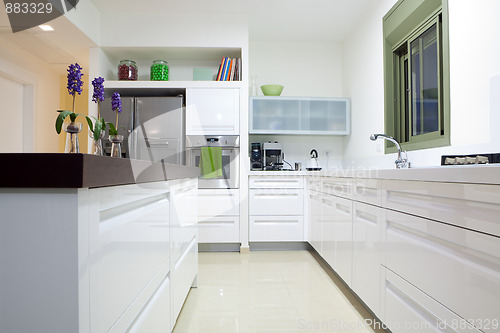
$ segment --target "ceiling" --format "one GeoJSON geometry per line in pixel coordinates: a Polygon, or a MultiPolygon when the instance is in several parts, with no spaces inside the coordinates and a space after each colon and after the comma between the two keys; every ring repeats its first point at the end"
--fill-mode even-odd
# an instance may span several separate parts
{"type": "MultiPolygon", "coordinates": [[[[90,0],[103,15],[117,15],[118,11],[148,14],[163,11],[169,15],[182,14],[199,14],[217,17],[217,15],[228,15],[237,16],[248,22],[250,41],[297,41],[320,42],[341,42],[347,35],[381,0],[141,0],[90,0]]],[[[94,43],[62,16],[49,23],[57,30],[51,32],[43,32],[37,27],[13,34],[5,11],[0,10],[0,43],[10,43],[40,58],[45,62],[54,66],[65,65],[77,59],[82,62],[81,57],[88,58],[88,48],[94,43]]]]}
{"type": "Polygon", "coordinates": [[[100,12],[116,14],[117,11],[136,12],[134,13],[164,12],[168,15],[183,14],[199,14],[216,17],[220,15],[236,15],[246,17],[249,24],[249,40],[310,41],[342,41],[345,37],[365,15],[378,4],[381,0],[144,0],[140,1],[134,0],[90,0],[100,12]]]}

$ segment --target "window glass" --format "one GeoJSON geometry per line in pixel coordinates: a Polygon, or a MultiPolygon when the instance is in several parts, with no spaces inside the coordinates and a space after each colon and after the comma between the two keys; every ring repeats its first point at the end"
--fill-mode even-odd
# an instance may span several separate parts
{"type": "Polygon", "coordinates": [[[437,27],[435,23],[434,25],[419,36],[410,43],[411,55],[411,87],[412,115],[411,119],[413,136],[439,131],[439,91],[438,86],[439,82],[438,61],[438,48],[437,27]]]}

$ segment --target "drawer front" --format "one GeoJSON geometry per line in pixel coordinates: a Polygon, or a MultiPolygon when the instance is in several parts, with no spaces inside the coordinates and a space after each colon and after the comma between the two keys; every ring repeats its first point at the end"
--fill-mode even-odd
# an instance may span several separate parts
{"type": "Polygon", "coordinates": [[[321,178],[320,178],[316,176],[309,176],[307,179],[307,187],[309,191],[312,191],[321,192],[321,178]]]}
{"type": "MultiPolygon", "coordinates": [[[[500,297],[500,238],[429,220],[392,211],[387,211],[386,238],[387,257],[386,262],[387,267],[427,294],[456,313],[463,318],[489,320],[500,319],[500,311],[498,307],[500,297]]],[[[485,332],[500,332],[496,330],[485,330],[485,332]]]]}
{"type": "Polygon", "coordinates": [[[353,261],[352,288],[358,295],[370,308],[376,315],[379,315],[380,307],[380,273],[382,257],[382,219],[383,215],[382,208],[377,207],[358,202],[354,202],[353,235],[353,261]]]}
{"type": "Polygon", "coordinates": [[[333,267],[342,278],[344,282],[350,286],[352,285],[352,271],[353,249],[353,201],[346,199],[337,197],[335,200],[335,214],[334,212],[335,220],[334,234],[335,250],[335,262],[333,267]]]}
{"type": "Polygon", "coordinates": [[[337,196],[349,199],[353,199],[354,185],[354,180],[351,178],[344,178],[326,177],[322,177],[322,191],[324,194],[328,194],[337,196]]]}
{"type": "MultiPolygon", "coordinates": [[[[133,307],[142,306],[138,300],[145,297],[145,286],[150,284],[163,268],[168,267],[170,254],[169,204],[168,193],[163,193],[156,196],[132,202],[97,212],[97,215],[89,227],[90,239],[94,240],[90,244],[90,302],[92,331],[107,332],[114,325],[114,331],[119,330],[118,326],[130,324],[125,320],[117,321],[120,317],[134,319],[135,313],[131,318],[133,307]]],[[[103,195],[108,195],[107,191],[96,190],[90,190],[97,206],[103,195]]],[[[119,191],[120,186],[114,189],[119,191]]]]}
{"type": "Polygon", "coordinates": [[[303,215],[304,210],[303,189],[249,189],[249,215],[303,215]]]}
{"type": "Polygon", "coordinates": [[[258,176],[251,176],[249,179],[249,188],[291,188],[304,189],[304,180],[302,176],[297,176],[293,177],[287,176],[264,176],[266,177],[258,176]]]}
{"type": "Polygon", "coordinates": [[[383,181],[383,187],[386,191],[385,200],[386,207],[395,210],[423,217],[498,236],[500,237],[500,225],[499,221],[500,211],[500,186],[492,185],[442,183],[407,181],[383,181]]]}
{"type": "Polygon", "coordinates": [[[132,324],[127,331],[127,333],[158,332],[168,333],[171,332],[171,281],[170,272],[163,280],[155,293],[132,324]]]}
{"type": "Polygon", "coordinates": [[[99,193],[99,210],[106,210],[114,208],[118,206],[124,205],[152,197],[163,193],[168,192],[169,186],[168,182],[155,182],[153,183],[148,183],[128,185],[107,187],[92,189],[91,191],[99,193]]]}
{"type": "Polygon", "coordinates": [[[309,192],[308,197],[308,221],[307,219],[308,232],[307,236],[308,240],[311,245],[318,253],[322,253],[321,243],[322,235],[322,225],[321,220],[322,216],[322,195],[318,192],[309,192]]]}
{"type": "Polygon", "coordinates": [[[210,190],[198,189],[198,203],[199,215],[204,217],[213,216],[221,216],[226,215],[239,216],[239,189],[220,189],[210,190]]]}
{"type": "Polygon", "coordinates": [[[172,262],[172,290],[171,288],[172,296],[172,326],[174,326],[182,307],[191,287],[195,281],[198,271],[198,245],[196,237],[185,243],[185,246],[173,255],[172,262]]]}
{"type": "Polygon", "coordinates": [[[454,313],[388,269],[384,269],[385,280],[383,286],[383,311],[382,320],[393,333],[406,332],[464,332],[479,333],[480,331],[471,325],[464,319],[458,316],[454,313]]]}
{"type": "Polygon", "coordinates": [[[198,243],[240,243],[239,216],[217,216],[215,217],[200,217],[200,220],[198,224],[198,243]]]}
{"type": "Polygon", "coordinates": [[[370,204],[378,206],[382,206],[382,196],[381,181],[377,179],[356,179],[356,183],[355,187],[354,196],[355,200],[361,202],[370,204]]]}
{"type": "Polygon", "coordinates": [[[249,241],[291,241],[304,241],[304,231],[303,216],[269,216],[265,217],[257,216],[250,216],[250,224],[249,241]]]}

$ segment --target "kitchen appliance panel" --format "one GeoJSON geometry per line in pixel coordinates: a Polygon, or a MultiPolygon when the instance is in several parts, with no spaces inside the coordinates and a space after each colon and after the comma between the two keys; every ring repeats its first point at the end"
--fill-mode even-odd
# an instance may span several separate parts
{"type": "Polygon", "coordinates": [[[186,142],[187,165],[192,166],[199,167],[201,158],[201,147],[222,147],[222,176],[213,178],[204,178],[200,171],[199,184],[199,189],[220,188],[239,188],[239,136],[215,136],[189,135],[186,142]]]}
{"type": "Polygon", "coordinates": [[[133,158],[154,161],[162,161],[175,164],[185,164],[185,116],[183,111],[182,96],[175,97],[144,97],[136,98],[134,120],[135,127],[133,132],[135,141],[134,147],[133,158]]]}

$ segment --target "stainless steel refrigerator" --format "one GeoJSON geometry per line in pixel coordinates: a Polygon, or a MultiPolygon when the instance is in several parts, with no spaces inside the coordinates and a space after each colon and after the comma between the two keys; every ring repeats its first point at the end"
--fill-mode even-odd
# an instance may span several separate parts
{"type": "MultiPolygon", "coordinates": [[[[185,115],[182,96],[174,97],[122,97],[122,112],[119,116],[118,125],[118,133],[125,136],[122,147],[122,156],[137,159],[152,161],[161,161],[169,163],[185,165],[185,115]]],[[[107,98],[101,105],[101,115],[106,121],[115,123],[116,113],[112,111],[110,102],[107,98]]],[[[111,145],[107,132],[103,142],[105,154],[110,155],[111,145]]]]}

